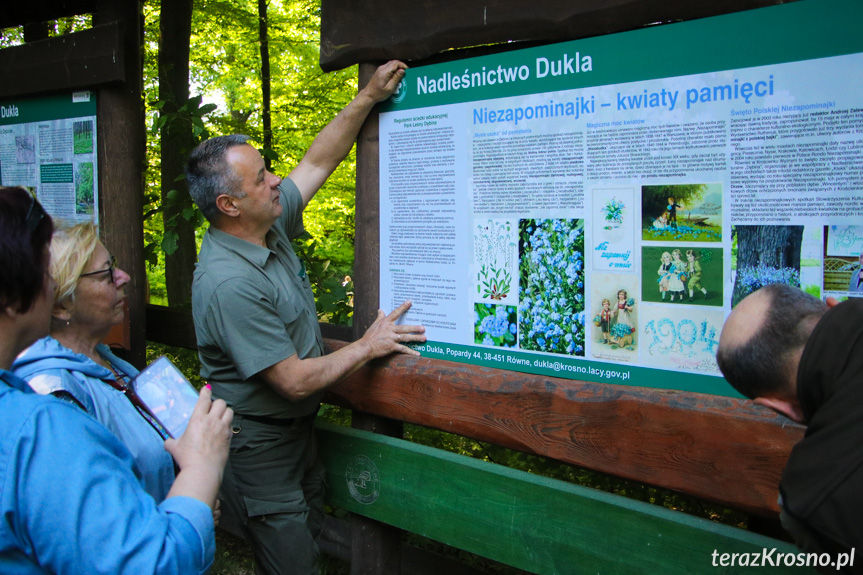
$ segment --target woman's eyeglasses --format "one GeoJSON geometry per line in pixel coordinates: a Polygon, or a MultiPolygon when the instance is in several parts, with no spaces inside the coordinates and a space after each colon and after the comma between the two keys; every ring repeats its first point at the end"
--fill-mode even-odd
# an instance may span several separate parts
{"type": "Polygon", "coordinates": [[[100,274],[108,273],[112,283],[115,283],[114,272],[116,268],[116,257],[112,255],[110,260],[110,264],[108,268],[91,272],[85,273],[80,275],[80,277],[94,276],[100,274]]]}
{"type": "Polygon", "coordinates": [[[30,193],[31,201],[26,217],[26,222],[31,232],[34,232],[46,214],[41,204],[37,201],[36,196],[30,193]]]}

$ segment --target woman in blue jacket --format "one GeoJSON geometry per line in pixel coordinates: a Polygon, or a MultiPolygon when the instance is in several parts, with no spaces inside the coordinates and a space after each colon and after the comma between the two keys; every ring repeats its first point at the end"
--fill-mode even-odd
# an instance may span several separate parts
{"type": "Polygon", "coordinates": [[[37,393],[46,394],[50,393],[80,406],[115,434],[133,455],[145,489],[158,502],[164,500],[174,480],[174,462],[162,445],[168,436],[155,419],[136,403],[127,388],[138,370],[113,354],[103,341],[114,326],[122,322],[125,314],[125,287],[131,278],[116,263],[98,237],[96,227],[89,222],[56,232],[51,243],[51,261],[50,272],[56,283],[50,336],[40,339],[17,358],[13,365],[13,373],[26,380],[37,393]]]}
{"type": "Polygon", "coordinates": [[[47,272],[50,258],[48,247],[54,226],[37,201],[23,188],[0,188],[0,319],[0,517],[0,573],[32,574],[203,573],[210,567],[216,550],[212,512],[227,456],[232,411],[220,400],[213,402],[209,390],[203,389],[188,427],[179,439],[169,439],[164,444],[181,469],[165,500],[157,505],[140,485],[130,453],[117,438],[77,407],[33,392],[23,380],[8,371],[16,355],[48,332],[52,311],[54,282],[47,272]]]}

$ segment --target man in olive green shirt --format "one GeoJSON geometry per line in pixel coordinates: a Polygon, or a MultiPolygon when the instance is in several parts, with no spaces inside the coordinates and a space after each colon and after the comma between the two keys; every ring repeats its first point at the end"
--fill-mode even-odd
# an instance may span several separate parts
{"type": "Polygon", "coordinates": [[[303,232],[302,210],[349,152],[363,122],[375,104],[392,94],[404,75],[404,63],[393,61],[380,67],[366,87],[320,133],[298,165],[284,180],[266,170],[261,154],[247,142],[246,136],[225,136],[205,141],[192,153],[186,170],[192,197],[210,223],[202,245],[193,285],[193,313],[203,377],[212,385],[214,396],[225,399],[235,412],[231,451],[222,487],[223,512],[240,520],[255,552],[257,574],[315,573],[318,550],[314,538],[319,526],[324,476],[317,454],[313,423],[323,391],[372,359],[394,353],[418,354],[403,344],[426,341],[421,326],[396,325],[396,321],[411,307],[407,301],[386,317],[382,311],[361,339],[325,356],[310,283],[289,241],[303,232]]]}

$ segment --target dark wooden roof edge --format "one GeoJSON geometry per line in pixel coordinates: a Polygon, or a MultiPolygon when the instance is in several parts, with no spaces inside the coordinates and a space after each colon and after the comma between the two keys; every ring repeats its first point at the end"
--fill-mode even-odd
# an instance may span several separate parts
{"type": "Polygon", "coordinates": [[[475,46],[531,43],[542,44],[593,37],[667,23],[691,20],[784,3],[790,0],[706,0],[695,2],[687,0],[588,0],[577,2],[566,0],[549,0],[542,3],[514,0],[498,2],[430,0],[423,2],[408,0],[367,0],[363,2],[345,2],[338,0],[322,0],[320,67],[325,71],[337,70],[362,62],[384,61],[395,58],[415,63],[450,50],[475,46]]]}
{"type": "Polygon", "coordinates": [[[0,84],[0,98],[19,97],[38,94],[43,95],[120,84],[126,81],[124,37],[123,23],[113,22],[67,35],[54,37],[0,50],[0,66],[8,80],[0,84]]]}
{"type": "Polygon", "coordinates": [[[94,13],[97,6],[97,0],[40,0],[36,1],[12,1],[6,2],[0,16],[0,29],[21,26],[29,24],[54,20],[61,18],[94,13]]]}

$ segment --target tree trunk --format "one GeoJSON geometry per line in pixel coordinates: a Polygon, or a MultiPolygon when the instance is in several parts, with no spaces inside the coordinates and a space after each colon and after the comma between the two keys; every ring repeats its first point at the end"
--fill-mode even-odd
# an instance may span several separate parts
{"type": "MultiPolygon", "coordinates": [[[[262,100],[263,146],[265,151],[273,150],[272,139],[271,116],[271,80],[268,38],[268,0],[258,0],[259,24],[259,32],[261,63],[262,100]]],[[[264,158],[266,168],[270,170],[271,162],[269,155],[265,153],[264,158]]]]}
{"type": "Polygon", "coordinates": [[[737,242],[737,258],[735,282],[732,299],[732,305],[736,305],[740,300],[753,290],[752,286],[744,285],[741,271],[753,268],[793,269],[799,274],[801,267],[801,257],[803,226],[743,226],[736,226],[737,242]]]}
{"type": "Polygon", "coordinates": [[[170,253],[166,249],[165,258],[166,287],[169,305],[182,307],[191,304],[191,286],[196,258],[196,245],[194,231],[194,222],[183,217],[183,210],[192,206],[186,181],[176,179],[183,174],[184,164],[195,143],[191,122],[179,119],[175,113],[189,98],[189,54],[193,0],[177,0],[161,3],[159,61],[159,82],[160,100],[165,102],[161,110],[162,115],[171,115],[171,119],[161,127],[161,194],[165,235],[169,237],[176,235],[176,249],[170,253]],[[171,198],[167,197],[172,189],[178,192],[171,198]]]}

